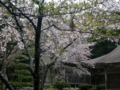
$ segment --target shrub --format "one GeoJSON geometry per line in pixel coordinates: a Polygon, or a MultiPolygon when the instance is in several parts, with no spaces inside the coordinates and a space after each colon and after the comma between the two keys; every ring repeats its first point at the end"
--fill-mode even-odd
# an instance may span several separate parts
{"type": "Polygon", "coordinates": [[[47,89],[44,90],[53,90],[53,86],[49,86],[47,89]]]}
{"type": "Polygon", "coordinates": [[[100,85],[96,85],[97,90],[101,90],[105,89],[105,84],[98,84],[100,85]]]}
{"type": "Polygon", "coordinates": [[[12,69],[12,73],[9,74],[9,77],[8,77],[11,83],[14,87],[25,87],[32,86],[32,76],[30,75],[30,71],[29,70],[25,70],[26,68],[26,66],[27,64],[19,62],[17,62],[15,66],[12,66],[13,70],[12,69]],[[17,69],[14,69],[15,68],[17,69]]]}
{"type": "Polygon", "coordinates": [[[82,84],[84,85],[79,85],[80,90],[88,90],[92,88],[94,86],[91,84],[82,84]]]}
{"type": "Polygon", "coordinates": [[[68,83],[60,81],[57,81],[57,83],[56,81],[54,85],[53,83],[53,87],[58,89],[59,90],[64,90],[62,89],[66,87],[70,87],[70,85],[68,83]]]}
{"type": "Polygon", "coordinates": [[[22,82],[12,81],[10,82],[12,86],[13,85],[15,87],[26,87],[31,85],[31,82],[22,82]]]}

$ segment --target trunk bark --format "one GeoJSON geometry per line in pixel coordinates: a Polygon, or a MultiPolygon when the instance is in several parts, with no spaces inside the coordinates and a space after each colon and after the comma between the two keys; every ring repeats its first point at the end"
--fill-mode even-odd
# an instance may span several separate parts
{"type": "Polygon", "coordinates": [[[4,77],[4,76],[0,71],[0,77],[2,81],[3,83],[4,81],[4,83],[9,89],[10,90],[14,90],[14,89],[11,85],[4,77]]]}
{"type": "MultiPolygon", "coordinates": [[[[6,72],[6,64],[8,63],[4,62],[1,69],[2,73],[3,74],[5,79],[8,80],[6,72]]],[[[6,84],[5,86],[4,82],[2,82],[2,88],[1,86],[2,90],[5,90],[6,88],[6,84]]]]}
{"type": "Polygon", "coordinates": [[[43,90],[44,88],[44,86],[47,74],[48,70],[48,68],[49,67],[45,66],[45,69],[41,79],[42,80],[40,84],[42,84],[40,86],[40,90],[43,90]]]}
{"type": "Polygon", "coordinates": [[[6,87],[10,89],[8,90],[14,90],[14,89],[8,81],[7,75],[6,72],[7,66],[7,62],[5,60],[3,63],[2,69],[1,67],[2,71],[1,73],[0,71],[0,77],[2,81],[2,86],[1,90],[6,90],[6,87]]]}
{"type": "MultiPolygon", "coordinates": [[[[41,55],[42,51],[40,45],[40,41],[41,37],[40,39],[41,33],[42,19],[44,17],[40,16],[38,17],[37,28],[34,30],[36,31],[35,34],[35,57],[34,55],[35,59],[34,57],[35,61],[35,65],[34,76],[33,75],[34,79],[34,90],[42,90],[42,88],[40,86],[40,73],[41,71],[39,70],[42,70],[39,64],[40,64],[41,55]]],[[[43,11],[42,13],[43,9],[43,6],[41,6],[43,5],[39,6],[39,14],[42,15],[43,15],[43,11]]],[[[44,0],[42,0],[42,5],[44,2],[44,0]]]]}
{"type": "Polygon", "coordinates": [[[35,35],[35,65],[34,78],[34,90],[41,90],[40,87],[39,83],[40,85],[39,81],[40,83],[40,75],[39,73],[40,69],[40,65],[39,67],[40,61],[41,55],[39,55],[43,52],[40,50],[40,41],[41,29],[42,21],[42,17],[40,17],[38,18],[37,29],[35,35]]]}
{"type": "Polygon", "coordinates": [[[40,61],[39,62],[40,58],[40,52],[39,48],[40,44],[39,46],[40,36],[40,32],[39,31],[40,30],[36,31],[35,42],[35,65],[34,78],[34,90],[39,90],[39,69],[40,69],[39,65],[40,61]]]}

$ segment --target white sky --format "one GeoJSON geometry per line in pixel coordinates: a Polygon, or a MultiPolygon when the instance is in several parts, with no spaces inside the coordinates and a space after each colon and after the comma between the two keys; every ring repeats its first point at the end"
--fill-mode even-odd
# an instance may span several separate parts
{"type": "MultiPolygon", "coordinates": [[[[73,1],[78,1],[78,2],[87,1],[87,0],[73,0],[73,1]]],[[[51,2],[52,0],[45,0],[45,2],[51,2]]],[[[53,0],[53,1],[57,2],[60,1],[60,0],[53,0]]],[[[66,0],[66,1],[72,1],[72,0],[66,0]]],[[[61,0],[61,1],[63,1],[61,0]]]]}
{"type": "MultiPolygon", "coordinates": [[[[74,1],[82,2],[82,1],[92,1],[92,0],[73,0],[74,1]]],[[[52,0],[45,0],[45,2],[51,2],[52,0]]],[[[120,0],[113,0],[113,1],[115,1],[115,2],[119,2],[120,0]]],[[[57,2],[60,1],[60,0],[53,0],[53,1],[55,1],[57,2]]],[[[71,0],[66,0],[66,1],[71,1],[71,0]]],[[[62,0],[61,0],[62,1],[62,0]]],[[[112,1],[112,0],[111,0],[112,1]]]]}

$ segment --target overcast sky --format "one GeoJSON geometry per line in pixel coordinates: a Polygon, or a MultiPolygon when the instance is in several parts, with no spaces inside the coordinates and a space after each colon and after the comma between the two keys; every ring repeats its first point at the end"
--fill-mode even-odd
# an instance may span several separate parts
{"type": "MultiPolygon", "coordinates": [[[[92,1],[92,0],[73,0],[73,1],[78,1],[78,2],[81,2],[81,1],[92,1]]],[[[52,0],[45,0],[45,2],[49,2],[52,1],[52,0]]],[[[120,0],[113,0],[113,1],[117,2],[120,1],[120,0]]],[[[53,0],[53,1],[56,1],[57,2],[57,1],[60,1],[60,0],[53,0]]],[[[66,1],[71,1],[71,0],[66,0],[66,1]]],[[[111,2],[112,0],[110,0],[111,2]]],[[[61,0],[62,1],[62,0],[61,0]]]]}
{"type": "MultiPolygon", "coordinates": [[[[87,1],[87,0],[73,0],[73,1],[78,1],[78,2],[87,1]]],[[[45,2],[51,2],[52,0],[45,0],[45,2]]],[[[53,1],[57,2],[60,1],[60,0],[53,0],[53,1]]],[[[66,1],[72,1],[72,0],[66,0],[66,1]]],[[[61,0],[61,1],[63,1],[61,0]]]]}

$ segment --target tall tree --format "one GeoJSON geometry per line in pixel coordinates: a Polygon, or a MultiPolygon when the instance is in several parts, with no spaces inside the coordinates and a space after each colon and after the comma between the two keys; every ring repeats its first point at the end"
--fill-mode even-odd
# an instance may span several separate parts
{"type": "MultiPolygon", "coordinates": [[[[42,62],[41,57],[43,49],[42,48],[41,40],[42,34],[41,34],[43,30],[48,29],[49,28],[52,26],[56,27],[54,28],[59,28],[57,27],[52,22],[51,24],[52,20],[48,22],[48,26],[49,27],[41,29],[44,24],[42,26],[42,21],[44,16],[45,17],[64,14],[69,14],[74,13],[76,12],[72,10],[72,8],[68,3],[60,2],[60,4],[58,4],[54,2],[47,4],[48,3],[44,3],[44,0],[40,1],[28,1],[29,2],[28,7],[25,7],[27,3],[27,1],[20,1],[13,0],[3,1],[1,0],[0,3],[2,6],[1,11],[3,11],[3,14],[0,16],[4,18],[5,23],[9,24],[8,25],[8,27],[6,29],[11,29],[11,26],[14,31],[16,29],[18,31],[16,35],[15,33],[15,38],[18,34],[18,37],[16,38],[20,39],[18,41],[20,41],[21,40],[23,44],[21,44],[22,47],[24,45],[26,51],[28,55],[30,62],[30,70],[33,76],[34,82],[34,90],[43,90],[43,85],[45,77],[44,72],[43,74],[41,64],[42,62]],[[27,32],[28,33],[32,33],[31,32],[36,35],[32,38],[31,36],[31,39],[35,39],[35,53],[34,60],[32,58],[28,48],[27,43],[26,43],[28,38],[26,38],[29,36],[30,38],[30,35],[28,34],[29,35],[27,37],[27,32]],[[65,4],[64,5],[66,4],[70,9],[69,13],[66,8],[61,5],[65,4]],[[62,13],[59,12],[64,10],[63,10],[64,7],[66,10],[66,12],[62,13]],[[33,60],[35,63],[35,67],[33,69],[33,60]],[[34,29],[34,31],[29,31],[30,29],[34,29]],[[31,6],[33,6],[36,8],[31,8],[31,6]],[[31,25],[33,27],[31,27],[27,25],[31,25]],[[38,12],[34,11],[37,10],[38,12]],[[35,14],[33,13],[36,12],[35,14]],[[3,10],[4,8],[4,12],[3,10]],[[46,10],[47,8],[47,12],[46,10]],[[12,20],[11,18],[12,16],[12,20]],[[35,33],[33,32],[35,31],[35,33]],[[7,14],[4,14],[5,13],[7,14]]],[[[56,61],[57,57],[54,58],[53,62],[47,64],[45,68],[45,69],[49,67],[49,65],[53,64],[56,61]]],[[[9,83],[4,83],[10,88],[8,89],[13,90],[9,83]]],[[[66,49],[70,44],[68,45],[66,45],[62,50],[66,49]]],[[[4,79],[3,81],[5,82],[8,80],[4,81],[6,79],[1,75],[1,78],[4,79]]],[[[78,12],[82,10],[84,8],[81,8],[77,10],[78,12]]],[[[4,28],[3,33],[5,30],[4,28]]],[[[9,31],[11,30],[7,30],[9,31]]],[[[21,42],[17,42],[19,43],[21,42]]],[[[4,47],[6,47],[5,45],[4,47]]]]}
{"type": "MultiPolygon", "coordinates": [[[[104,2],[96,2],[90,1],[82,2],[68,1],[65,0],[57,2],[51,2],[47,3],[42,0],[36,1],[38,0],[18,0],[20,1],[14,0],[4,0],[6,1],[0,0],[0,4],[2,5],[1,12],[2,12],[1,17],[4,18],[2,21],[8,21],[4,23],[6,23],[10,26],[6,28],[9,31],[13,31],[17,30],[17,34],[15,34],[15,38],[16,36],[18,40],[21,47],[24,46],[25,49],[28,55],[30,62],[30,70],[34,80],[34,90],[43,90],[44,84],[45,75],[49,66],[55,63],[58,58],[59,58],[63,51],[71,45],[77,36],[79,36],[80,33],[84,33],[84,35],[85,37],[89,35],[90,34],[86,35],[85,33],[88,33],[94,29],[94,30],[99,27],[99,25],[95,25],[93,24],[96,19],[92,21],[89,21],[93,19],[93,18],[87,21],[87,20],[84,14],[87,12],[92,11],[92,9],[96,10],[96,8],[99,8],[99,5],[97,5],[104,2]],[[41,65],[43,64],[42,59],[42,55],[45,50],[49,50],[54,53],[57,52],[59,52],[58,49],[60,48],[57,46],[63,46],[60,49],[60,53],[58,54],[53,54],[56,55],[50,63],[47,63],[43,69],[41,65]],[[58,34],[60,34],[57,30],[65,32],[66,35],[66,33],[68,34],[64,37],[69,37],[67,36],[71,37],[67,40],[63,38],[57,40],[63,41],[58,43],[55,39],[57,37],[52,37],[55,42],[54,46],[53,43],[51,45],[50,39],[46,41],[44,41],[44,38],[42,38],[42,35],[45,35],[50,37],[51,33],[53,34],[53,32],[57,33],[58,36],[61,36],[58,34]],[[33,59],[27,45],[28,41],[29,43],[30,41],[34,41],[35,45],[35,51],[34,60],[33,59]],[[80,16],[82,19],[83,20],[77,20],[80,16]],[[77,18],[74,16],[77,16],[78,13],[80,13],[77,18]],[[68,31],[71,31],[72,29],[72,33],[68,33],[68,31]],[[86,31],[86,29],[90,29],[87,32],[86,31]],[[45,43],[43,42],[49,42],[49,43],[45,43]],[[76,31],[74,34],[73,31],[76,31]],[[32,33],[33,35],[33,36],[31,35],[32,33]],[[21,40],[22,42],[22,43],[20,42],[21,40]],[[12,29],[9,28],[11,27],[12,29]],[[34,68],[32,67],[35,66],[34,68]],[[50,32],[49,30],[50,28],[50,32]],[[33,64],[34,61],[34,65],[33,64]]],[[[10,90],[14,90],[13,89],[8,82],[6,85],[8,85],[10,90]]],[[[93,17],[95,16],[94,13],[92,13],[93,17]]],[[[5,80],[3,76],[0,77],[4,79],[3,81],[5,80]]],[[[90,16],[88,15],[87,15],[88,17],[90,16]]],[[[101,18],[100,18],[101,20],[103,19],[101,18]]]]}
{"type": "Polygon", "coordinates": [[[117,47],[116,42],[117,44],[117,42],[103,38],[99,38],[101,39],[98,39],[94,41],[95,43],[96,44],[90,47],[92,49],[91,52],[92,55],[91,56],[92,60],[94,58],[96,58],[100,56],[104,55],[108,53],[117,47]]]}

